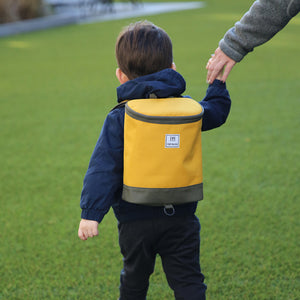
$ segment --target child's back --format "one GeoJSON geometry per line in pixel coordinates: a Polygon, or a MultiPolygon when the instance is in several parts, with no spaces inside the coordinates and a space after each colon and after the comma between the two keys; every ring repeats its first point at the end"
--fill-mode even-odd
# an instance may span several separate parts
{"type": "MultiPolygon", "coordinates": [[[[124,151],[124,120],[125,110],[124,105],[120,105],[109,113],[104,123],[100,136],[93,153],[85,178],[81,197],[82,219],[78,233],[80,238],[85,240],[98,234],[98,225],[111,206],[118,221],[120,249],[124,259],[124,265],[121,274],[120,299],[145,299],[149,283],[149,277],[154,269],[155,260],[157,253],[161,256],[163,267],[170,286],[174,291],[176,299],[205,299],[205,290],[204,277],[201,272],[199,260],[200,234],[200,224],[195,214],[197,206],[197,200],[201,200],[201,196],[195,201],[184,204],[174,205],[174,215],[167,214],[164,206],[153,206],[130,203],[122,199],[124,151]]],[[[173,59],[171,40],[163,30],[148,22],[138,22],[125,29],[118,38],[116,46],[116,56],[119,67],[115,73],[121,84],[117,89],[118,102],[134,99],[180,97],[185,90],[185,79],[177,72],[173,59]]],[[[205,98],[200,102],[204,110],[202,122],[202,131],[216,128],[224,123],[229,113],[230,107],[230,98],[224,83],[217,80],[208,87],[205,98]]],[[[151,148],[143,159],[151,161],[151,148]]]]}

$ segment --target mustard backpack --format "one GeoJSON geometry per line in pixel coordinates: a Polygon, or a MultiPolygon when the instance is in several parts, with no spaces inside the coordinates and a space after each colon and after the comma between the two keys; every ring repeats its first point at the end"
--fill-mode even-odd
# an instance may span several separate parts
{"type": "Polygon", "coordinates": [[[203,200],[203,194],[202,158],[201,139],[202,118],[204,111],[203,107],[193,99],[180,97],[182,98],[156,98],[131,100],[126,103],[125,108],[124,133],[124,173],[122,198],[128,202],[153,206],[165,206],[167,209],[174,205],[203,200]]]}

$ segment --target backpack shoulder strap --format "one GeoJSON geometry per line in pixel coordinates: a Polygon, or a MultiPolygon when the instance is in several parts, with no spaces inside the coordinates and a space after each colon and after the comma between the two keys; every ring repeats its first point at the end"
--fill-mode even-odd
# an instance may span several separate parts
{"type": "MultiPolygon", "coordinates": [[[[114,110],[120,108],[126,105],[127,102],[131,100],[123,100],[123,101],[117,104],[116,106],[111,109],[112,112],[114,110]]],[[[150,98],[154,99],[159,97],[155,96],[157,95],[153,93],[149,95],[149,99],[150,98]]]]}
{"type": "Polygon", "coordinates": [[[114,107],[110,110],[112,111],[119,108],[124,107],[129,100],[125,100],[119,103],[114,107]]]}

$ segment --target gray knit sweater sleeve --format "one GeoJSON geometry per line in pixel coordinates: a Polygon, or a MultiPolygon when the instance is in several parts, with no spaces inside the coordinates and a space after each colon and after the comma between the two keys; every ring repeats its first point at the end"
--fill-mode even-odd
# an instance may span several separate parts
{"type": "Polygon", "coordinates": [[[262,44],[269,40],[287,24],[293,16],[294,17],[300,10],[300,0],[256,0],[248,12],[230,29],[227,32],[219,44],[222,51],[228,56],[237,62],[241,61],[247,53],[253,51],[253,48],[262,44]]]}

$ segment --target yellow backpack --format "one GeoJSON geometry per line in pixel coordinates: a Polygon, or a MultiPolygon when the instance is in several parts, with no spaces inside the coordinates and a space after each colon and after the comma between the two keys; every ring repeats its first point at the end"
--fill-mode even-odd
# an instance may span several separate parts
{"type": "Polygon", "coordinates": [[[124,180],[122,198],[128,202],[153,206],[164,206],[168,208],[174,205],[203,200],[203,194],[202,158],[201,137],[202,117],[205,109],[197,102],[189,98],[162,98],[152,99],[140,99],[128,101],[125,106],[124,137],[124,180]]]}

